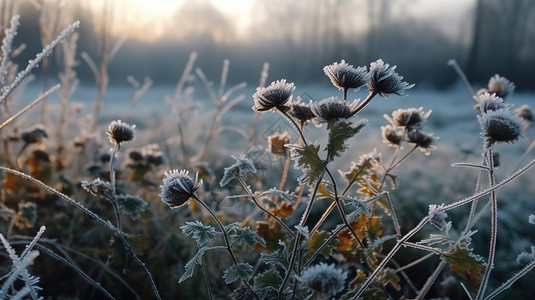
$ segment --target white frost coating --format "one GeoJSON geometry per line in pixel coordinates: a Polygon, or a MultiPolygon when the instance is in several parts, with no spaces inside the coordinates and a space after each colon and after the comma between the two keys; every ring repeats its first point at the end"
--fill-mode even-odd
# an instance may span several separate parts
{"type": "Polygon", "coordinates": [[[70,25],[58,35],[58,37],[49,45],[43,49],[40,53],[36,55],[35,59],[30,60],[25,70],[18,73],[15,79],[11,85],[7,87],[2,88],[0,100],[0,104],[2,104],[13,89],[17,87],[20,83],[34,68],[38,67],[38,65],[43,58],[48,55],[57,44],[62,41],[76,29],[79,27],[80,22],[76,21],[70,25]]]}
{"type": "Polygon", "coordinates": [[[2,42],[2,48],[1,46],[2,54],[2,59],[0,67],[0,84],[4,84],[7,73],[7,65],[9,60],[9,56],[12,50],[12,44],[13,40],[17,33],[17,29],[20,23],[19,24],[20,15],[14,15],[11,20],[10,24],[10,28],[5,30],[5,36],[2,42]]]}

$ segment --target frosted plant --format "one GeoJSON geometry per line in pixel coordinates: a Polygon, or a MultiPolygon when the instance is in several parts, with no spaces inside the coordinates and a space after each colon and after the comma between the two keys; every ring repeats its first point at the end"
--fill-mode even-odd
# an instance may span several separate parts
{"type": "Polygon", "coordinates": [[[495,94],[491,94],[486,92],[482,94],[478,95],[479,103],[474,107],[479,110],[481,114],[485,113],[488,111],[493,111],[507,107],[504,103],[503,99],[495,94]]]}
{"type": "Polygon", "coordinates": [[[481,115],[478,115],[478,119],[482,130],[481,134],[485,142],[485,147],[488,148],[497,142],[506,142],[511,143],[517,140],[521,134],[522,129],[523,127],[522,120],[512,114],[509,109],[504,108],[494,111],[489,111],[481,115]]]}
{"type": "Polygon", "coordinates": [[[322,262],[309,268],[302,272],[301,276],[296,276],[296,279],[300,282],[304,284],[313,291],[319,295],[319,298],[329,297],[333,297],[340,292],[344,290],[347,277],[347,273],[337,268],[332,264],[328,265],[322,262]]]}
{"type": "Polygon", "coordinates": [[[108,136],[110,143],[114,144],[119,146],[125,143],[134,139],[135,135],[135,125],[130,125],[121,121],[120,119],[116,121],[112,121],[109,125],[106,134],[108,136]]]}
{"type": "Polygon", "coordinates": [[[516,111],[516,116],[524,121],[529,128],[533,122],[534,118],[532,109],[527,105],[521,105],[516,111]]]}
{"type": "Polygon", "coordinates": [[[369,81],[371,77],[365,66],[355,68],[351,65],[349,65],[343,60],[339,63],[336,62],[331,65],[325,66],[323,70],[329,78],[334,86],[341,90],[343,90],[344,100],[347,100],[347,93],[348,89],[358,89],[369,81]]]}
{"type": "Polygon", "coordinates": [[[300,102],[303,100],[299,97],[297,97],[297,100],[290,103],[290,109],[288,113],[299,121],[299,122],[302,128],[303,127],[311,120],[317,116],[312,112],[311,105],[312,107],[312,101],[311,101],[307,104],[300,102]]]}
{"type": "Polygon", "coordinates": [[[358,101],[356,100],[350,104],[346,101],[339,100],[334,97],[330,97],[317,102],[313,103],[311,108],[313,113],[317,116],[318,123],[328,123],[329,125],[339,120],[343,119],[347,119],[351,117],[353,112],[356,108],[358,101]]]}
{"type": "Polygon", "coordinates": [[[220,186],[224,186],[228,184],[231,180],[236,178],[242,174],[247,173],[256,173],[257,170],[252,160],[248,158],[243,154],[237,157],[235,156],[230,156],[237,161],[232,165],[226,168],[225,168],[223,177],[220,181],[220,186]]]}
{"type": "Polygon", "coordinates": [[[479,95],[486,93],[496,94],[495,95],[504,99],[511,95],[514,91],[516,87],[514,83],[510,81],[506,78],[497,74],[489,79],[488,86],[486,89],[482,89],[477,92],[478,96],[479,95]]]}
{"type": "Polygon", "coordinates": [[[272,83],[267,87],[257,88],[256,92],[253,96],[254,102],[253,110],[258,112],[262,112],[269,111],[275,109],[286,111],[289,109],[288,103],[292,98],[292,93],[295,89],[294,83],[286,83],[286,79],[282,79],[272,83]]]}
{"type": "Polygon", "coordinates": [[[1,48],[2,52],[2,60],[0,66],[0,85],[3,85],[5,83],[7,72],[9,57],[12,50],[12,44],[13,40],[17,33],[17,29],[20,23],[19,24],[20,15],[16,15],[12,17],[10,24],[10,28],[5,30],[5,35],[2,44],[1,48]]]}
{"type": "Polygon", "coordinates": [[[398,109],[393,112],[391,117],[385,114],[384,116],[392,125],[400,127],[405,127],[409,129],[413,129],[420,128],[427,119],[431,113],[431,109],[430,111],[424,113],[422,107],[418,108],[398,109]]]}
{"type": "Polygon", "coordinates": [[[161,193],[159,194],[161,201],[168,205],[172,209],[179,207],[187,203],[188,200],[193,197],[198,188],[202,185],[202,180],[198,180],[197,175],[195,180],[189,176],[189,172],[186,170],[174,170],[166,171],[164,174],[163,184],[160,185],[161,193]]]}
{"type": "Polygon", "coordinates": [[[383,97],[387,97],[391,94],[404,95],[404,92],[414,86],[414,84],[410,84],[401,80],[404,78],[395,72],[396,66],[390,67],[390,64],[385,64],[381,58],[376,61],[371,63],[370,68],[371,78],[368,84],[368,88],[370,92],[378,94],[383,97]]]}
{"type": "Polygon", "coordinates": [[[429,205],[429,210],[428,215],[429,219],[429,223],[436,227],[441,231],[445,228],[447,224],[446,220],[447,216],[446,212],[442,210],[444,206],[444,204],[440,205],[436,205],[432,204],[433,205],[429,205]]]}
{"type": "Polygon", "coordinates": [[[409,131],[407,135],[407,141],[414,144],[423,152],[427,155],[431,154],[430,153],[430,150],[434,150],[435,148],[434,143],[437,138],[432,135],[434,134],[430,133],[426,133],[419,130],[415,130],[413,131],[409,131]]]}
{"type": "Polygon", "coordinates": [[[389,147],[396,147],[400,146],[404,136],[404,132],[401,129],[391,125],[384,125],[386,126],[381,126],[381,129],[383,140],[389,147]]]}
{"type": "Polygon", "coordinates": [[[44,232],[46,228],[42,226],[32,241],[27,246],[19,257],[4,236],[0,232],[0,239],[4,247],[7,251],[11,260],[12,260],[13,265],[9,273],[4,277],[5,279],[0,288],[0,299],[24,299],[29,293],[32,299],[44,299],[38,296],[38,292],[43,289],[38,286],[39,278],[34,276],[30,275],[27,269],[34,262],[35,258],[39,255],[39,251],[35,250],[32,250],[38,240],[44,232]],[[16,288],[17,284],[16,285],[17,280],[22,280],[24,284],[23,288],[16,288]]]}
{"type": "Polygon", "coordinates": [[[60,33],[57,38],[53,41],[38,54],[37,54],[35,58],[29,61],[27,67],[22,71],[18,73],[14,81],[8,86],[2,88],[0,92],[0,104],[3,103],[10,93],[21,83],[23,79],[27,77],[34,68],[38,67],[38,66],[42,59],[50,53],[56,45],[62,41],[70,34],[79,27],[80,22],[76,21],[60,33]]]}

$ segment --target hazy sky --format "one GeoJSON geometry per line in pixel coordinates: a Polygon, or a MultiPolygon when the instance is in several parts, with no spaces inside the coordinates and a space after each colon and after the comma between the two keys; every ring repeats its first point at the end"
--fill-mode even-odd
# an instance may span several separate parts
{"type": "MultiPolygon", "coordinates": [[[[97,0],[89,2],[94,6],[96,17],[101,12],[103,3],[113,3],[115,12],[113,32],[131,39],[154,41],[163,38],[171,39],[180,37],[192,30],[220,30],[212,26],[218,22],[217,18],[222,17],[230,23],[234,34],[232,38],[244,42],[254,33],[250,30],[252,25],[260,19],[268,17],[263,10],[257,8],[258,1],[252,0],[183,0],[179,1],[159,0],[97,0]],[[177,12],[186,6],[196,8],[186,19],[177,17],[177,12]],[[210,6],[217,11],[202,9],[210,6]],[[194,13],[194,19],[190,18],[194,13]]],[[[391,3],[391,16],[392,20],[401,19],[409,19],[415,22],[427,21],[434,24],[449,36],[462,36],[461,28],[470,22],[466,15],[474,5],[474,0],[383,0],[391,3]]],[[[353,1],[355,9],[350,12],[353,16],[360,16],[364,20],[366,12],[359,12],[359,3],[370,3],[366,0],[353,1]]],[[[311,5],[323,3],[336,4],[338,0],[310,0],[311,5]]],[[[355,28],[362,31],[366,30],[364,21],[360,27],[356,17],[351,21],[355,28]]],[[[264,4],[277,6],[282,0],[265,0],[264,4]]]]}

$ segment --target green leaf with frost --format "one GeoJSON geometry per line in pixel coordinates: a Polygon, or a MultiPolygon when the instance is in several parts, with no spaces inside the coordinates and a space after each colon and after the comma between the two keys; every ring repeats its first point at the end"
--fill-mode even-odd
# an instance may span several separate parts
{"type": "Polygon", "coordinates": [[[259,198],[261,196],[272,194],[279,196],[279,198],[283,200],[284,201],[295,202],[297,196],[291,193],[286,192],[273,188],[258,194],[259,198]]]}
{"type": "Polygon", "coordinates": [[[262,238],[255,232],[249,227],[245,227],[241,228],[240,227],[236,227],[234,233],[230,235],[231,240],[235,243],[240,244],[246,244],[250,247],[254,247],[254,245],[258,243],[264,247],[266,247],[266,243],[264,239],[262,238]]]}
{"type": "Polygon", "coordinates": [[[345,172],[339,171],[340,175],[344,178],[351,184],[358,180],[362,179],[365,175],[369,173],[369,171],[380,159],[380,154],[374,151],[368,154],[361,156],[358,163],[352,162],[351,166],[349,171],[345,172]]]}
{"type": "Polygon", "coordinates": [[[380,274],[379,279],[385,287],[389,284],[397,291],[399,292],[401,289],[400,283],[400,279],[393,269],[389,268],[385,268],[380,274]]]}
{"type": "Polygon", "coordinates": [[[366,125],[366,121],[361,121],[354,125],[356,126],[350,126],[354,123],[347,121],[341,121],[334,124],[330,127],[329,136],[329,141],[327,146],[325,150],[327,150],[327,160],[332,161],[336,156],[340,156],[340,153],[345,151],[347,147],[346,140],[352,137],[362,129],[366,125]]]}
{"type": "Polygon", "coordinates": [[[188,236],[192,236],[196,241],[199,247],[201,247],[212,241],[216,235],[222,234],[213,227],[209,225],[204,225],[199,221],[195,221],[193,222],[187,222],[182,226],[180,228],[184,234],[188,236]]]}
{"type": "Polygon", "coordinates": [[[276,296],[278,289],[282,282],[282,279],[277,270],[271,269],[255,276],[254,280],[254,284],[253,286],[256,293],[260,298],[260,299],[264,299],[268,297],[272,297],[276,296]]]}
{"type": "Polygon", "coordinates": [[[296,169],[300,169],[305,173],[297,179],[301,185],[306,183],[311,185],[315,183],[320,180],[323,173],[328,162],[321,159],[318,154],[320,147],[319,145],[310,145],[306,146],[292,145],[285,145],[290,149],[291,153],[291,157],[295,162],[294,166],[296,169]]]}
{"type": "Polygon", "coordinates": [[[340,199],[344,205],[349,206],[351,211],[351,213],[347,215],[349,221],[357,220],[360,215],[360,214],[364,214],[368,215],[370,213],[370,209],[369,205],[364,202],[363,201],[353,197],[347,196],[341,196],[340,199]]]}
{"type": "Polygon", "coordinates": [[[22,229],[27,228],[32,228],[37,220],[37,205],[33,202],[23,202],[18,204],[17,216],[14,221],[16,226],[22,229]]]}
{"type": "Polygon", "coordinates": [[[484,266],[480,257],[472,253],[471,250],[457,246],[453,251],[446,253],[442,253],[444,260],[453,266],[454,265],[458,267],[461,270],[465,272],[472,273],[474,272],[481,273],[485,270],[485,266],[484,266]]]}
{"type": "Polygon", "coordinates": [[[140,213],[144,211],[147,207],[148,203],[138,196],[134,195],[119,195],[116,197],[118,208],[119,206],[119,211],[129,216],[134,220],[140,218],[140,213]]]}
{"type": "Polygon", "coordinates": [[[260,261],[261,261],[266,264],[274,266],[280,266],[284,269],[286,270],[288,265],[290,254],[287,247],[285,243],[281,241],[279,241],[279,243],[282,247],[271,253],[261,253],[260,256],[260,261]]]}
{"type": "Polygon", "coordinates": [[[184,281],[193,276],[193,274],[197,265],[202,265],[204,257],[205,252],[209,250],[216,249],[224,248],[226,247],[219,246],[215,246],[213,247],[204,247],[200,248],[196,254],[186,263],[185,267],[185,271],[184,273],[179,280],[179,284],[180,283],[184,281]]]}
{"type": "Polygon", "coordinates": [[[224,271],[223,278],[225,279],[225,283],[228,284],[232,283],[239,280],[248,280],[249,275],[253,270],[253,266],[247,263],[238,263],[233,265],[226,270],[224,271]]]}
{"type": "MultiPolygon", "coordinates": [[[[331,233],[324,231],[316,231],[313,235],[308,245],[309,252],[308,253],[310,257],[319,250],[322,245],[331,237],[331,233]]],[[[326,258],[328,258],[332,255],[333,251],[340,243],[339,239],[334,239],[322,249],[320,253],[326,258]]]]}

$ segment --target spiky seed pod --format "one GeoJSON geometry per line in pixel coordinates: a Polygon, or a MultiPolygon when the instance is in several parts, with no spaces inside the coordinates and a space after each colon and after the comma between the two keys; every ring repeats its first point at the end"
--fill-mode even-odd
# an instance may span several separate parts
{"type": "Polygon", "coordinates": [[[370,92],[374,92],[378,94],[383,97],[387,97],[391,94],[404,95],[404,92],[414,86],[414,84],[410,84],[402,81],[403,77],[396,73],[395,70],[397,66],[390,67],[390,64],[385,64],[383,60],[381,59],[371,63],[370,68],[371,79],[368,83],[368,88],[370,92]]]}
{"type": "Polygon", "coordinates": [[[491,94],[487,92],[478,95],[479,101],[477,105],[476,104],[476,109],[479,109],[480,113],[483,114],[489,111],[493,111],[505,108],[506,104],[504,103],[503,99],[495,94],[491,94]]]}
{"type": "Polygon", "coordinates": [[[391,125],[387,125],[385,126],[381,126],[382,135],[384,140],[383,140],[388,146],[392,147],[396,147],[400,145],[403,138],[403,132],[397,128],[391,125]]]}
{"type": "Polygon", "coordinates": [[[290,106],[290,110],[288,112],[291,116],[295,117],[302,125],[304,125],[317,116],[315,116],[311,109],[312,101],[308,104],[301,103],[301,99],[299,96],[296,101],[291,102],[290,106]]]}
{"type": "Polygon", "coordinates": [[[331,123],[340,119],[346,119],[352,116],[352,112],[356,109],[358,102],[357,100],[350,104],[346,101],[339,100],[334,97],[330,97],[317,102],[312,104],[311,108],[313,113],[317,116],[320,123],[331,123]]]}
{"type": "Polygon", "coordinates": [[[497,74],[493,75],[489,80],[487,89],[482,89],[478,91],[478,95],[486,93],[494,94],[499,97],[505,99],[513,93],[516,87],[514,83],[510,81],[506,78],[497,74]]]}
{"type": "Polygon", "coordinates": [[[163,184],[160,186],[161,192],[159,195],[162,201],[171,208],[176,208],[186,204],[189,199],[194,196],[194,194],[202,184],[202,180],[199,181],[197,177],[194,179],[189,176],[189,172],[186,170],[178,170],[174,170],[166,171],[164,174],[163,184]]]}
{"type": "Polygon", "coordinates": [[[254,101],[254,105],[252,109],[258,112],[263,112],[271,110],[277,108],[286,111],[290,108],[286,105],[292,98],[292,93],[295,89],[294,83],[286,83],[285,79],[277,81],[271,83],[269,87],[257,88],[256,92],[253,96],[254,101]]]}
{"type": "Polygon", "coordinates": [[[108,129],[106,132],[109,138],[110,143],[115,144],[120,146],[125,143],[134,139],[135,135],[135,125],[130,125],[121,121],[122,120],[116,120],[118,121],[113,121],[109,124],[108,129]]]}
{"type": "Polygon", "coordinates": [[[357,89],[364,85],[369,81],[371,76],[367,70],[366,66],[354,68],[352,65],[347,64],[343,59],[340,63],[336,62],[330,65],[324,67],[324,71],[334,86],[341,90],[346,89],[357,89]]]}
{"type": "Polygon", "coordinates": [[[435,149],[434,144],[434,143],[437,138],[433,136],[434,135],[430,133],[426,133],[419,130],[413,130],[408,132],[407,136],[408,140],[408,142],[416,145],[423,152],[427,155],[429,155],[431,150],[435,149]]]}
{"type": "Polygon", "coordinates": [[[517,113],[516,116],[520,118],[529,125],[530,127],[533,121],[533,113],[531,109],[528,105],[523,105],[517,109],[516,112],[517,113]]]}
{"type": "Polygon", "coordinates": [[[431,113],[431,109],[430,111],[424,113],[422,107],[418,108],[398,109],[392,113],[392,119],[387,115],[383,116],[393,125],[399,127],[406,127],[409,129],[413,129],[420,128],[421,126],[427,119],[431,113]]]}
{"type": "Polygon", "coordinates": [[[487,113],[477,116],[482,130],[481,135],[485,142],[485,147],[488,148],[497,142],[506,142],[511,143],[517,140],[521,133],[523,127],[522,120],[512,114],[510,110],[506,108],[493,111],[488,111],[487,113]]]}
{"type": "Polygon", "coordinates": [[[347,273],[341,270],[336,268],[334,264],[328,265],[322,262],[303,271],[300,276],[296,276],[296,279],[304,284],[312,290],[324,297],[328,298],[333,297],[345,288],[345,282],[347,278],[347,273]]]}

